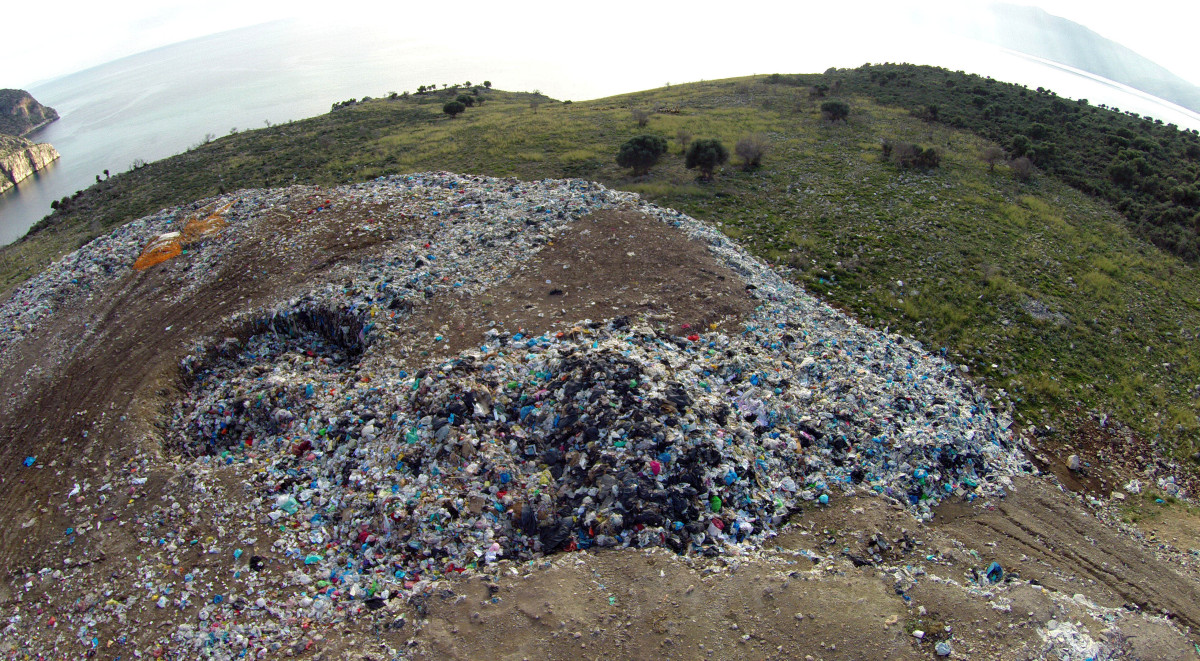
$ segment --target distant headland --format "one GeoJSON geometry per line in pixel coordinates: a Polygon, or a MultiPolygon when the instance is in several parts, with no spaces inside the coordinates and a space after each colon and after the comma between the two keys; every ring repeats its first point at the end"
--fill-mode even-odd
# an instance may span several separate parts
{"type": "Polygon", "coordinates": [[[16,136],[23,136],[60,118],[56,110],[38,103],[27,91],[16,89],[0,89],[0,134],[16,136]]]}
{"type": "Polygon", "coordinates": [[[42,105],[24,90],[4,89],[0,91],[0,193],[8,190],[60,157],[54,147],[46,143],[36,144],[22,137],[60,117],[53,108],[42,105]]]}

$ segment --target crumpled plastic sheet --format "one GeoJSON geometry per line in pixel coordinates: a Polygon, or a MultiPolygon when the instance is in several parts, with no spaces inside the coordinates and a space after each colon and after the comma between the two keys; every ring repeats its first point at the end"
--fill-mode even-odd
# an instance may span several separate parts
{"type": "Polygon", "coordinates": [[[1038,627],[1037,631],[1044,644],[1042,651],[1044,658],[1062,661],[1101,661],[1119,657],[1105,645],[1093,639],[1086,630],[1078,627],[1073,622],[1050,620],[1045,628],[1038,627]]]}

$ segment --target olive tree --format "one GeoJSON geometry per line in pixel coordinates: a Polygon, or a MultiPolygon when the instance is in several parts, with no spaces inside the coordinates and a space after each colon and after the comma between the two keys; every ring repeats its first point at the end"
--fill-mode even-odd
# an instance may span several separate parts
{"type": "Polygon", "coordinates": [[[989,166],[989,172],[994,171],[995,165],[1005,160],[1006,154],[1004,150],[998,146],[992,145],[983,150],[981,157],[984,162],[989,166]]]}

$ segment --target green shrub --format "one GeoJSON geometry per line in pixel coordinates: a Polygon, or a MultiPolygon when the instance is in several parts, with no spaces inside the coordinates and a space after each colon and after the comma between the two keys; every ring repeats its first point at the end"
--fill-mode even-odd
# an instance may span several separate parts
{"type": "Polygon", "coordinates": [[[820,107],[823,117],[832,122],[845,121],[849,115],[850,109],[849,105],[844,101],[835,99],[831,99],[822,103],[820,107]]]}
{"type": "Polygon", "coordinates": [[[634,176],[647,173],[652,166],[657,163],[661,155],[667,152],[667,142],[665,138],[653,135],[641,135],[630,139],[620,146],[616,159],[617,165],[632,168],[634,176]]]}
{"type": "Polygon", "coordinates": [[[689,169],[698,168],[701,174],[701,178],[705,180],[711,180],[716,168],[728,161],[729,153],[720,141],[713,139],[702,139],[692,142],[687,151],[685,158],[685,166],[689,169]]]}
{"type": "Polygon", "coordinates": [[[905,142],[893,142],[886,139],[882,144],[882,151],[885,159],[902,168],[931,169],[936,168],[940,165],[940,155],[934,147],[924,148],[917,144],[905,142]]]}

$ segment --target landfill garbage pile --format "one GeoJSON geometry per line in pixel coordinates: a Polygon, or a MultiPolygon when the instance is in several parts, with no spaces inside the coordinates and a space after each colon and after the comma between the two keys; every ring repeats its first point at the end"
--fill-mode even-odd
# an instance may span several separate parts
{"type": "Polygon", "coordinates": [[[260,335],[247,342],[242,355],[206,369],[179,413],[181,443],[207,453],[253,448],[276,458],[271,470],[261,474],[262,513],[273,519],[296,516],[313,526],[291,551],[296,555],[337,539],[350,560],[389,564],[399,574],[461,568],[477,561],[598,545],[666,545],[677,551],[718,552],[721,543],[761,539],[804,501],[826,502],[834,495],[866,490],[899,498],[922,514],[947,494],[995,489],[994,464],[1014,461],[1005,432],[980,402],[965,403],[949,386],[961,386],[947,363],[926,374],[915,351],[897,351],[882,334],[840,341],[807,337],[798,317],[782,311],[771,327],[749,326],[744,335],[691,341],[621,319],[579,331],[576,337],[495,337],[496,348],[467,354],[431,369],[367,380],[340,349],[313,335],[260,335]],[[330,506],[361,512],[355,518],[331,517],[330,506]],[[860,373],[851,368],[860,356],[872,357],[860,373]],[[899,357],[904,371],[884,371],[899,357]]]}
{"type": "MultiPolygon", "coordinates": [[[[664,545],[682,553],[718,554],[726,544],[759,543],[805,503],[818,505],[845,493],[874,493],[897,499],[925,518],[943,497],[995,493],[1023,460],[1008,429],[1010,421],[949,363],[910,340],[868,329],[805,294],[710,227],[676,212],[641,203],[635,196],[589,188],[605,205],[630,204],[704,242],[741,276],[762,304],[738,335],[672,331],[636,319],[590,320],[536,337],[493,328],[476,348],[439,364],[380,371],[363,367],[373,337],[446,284],[468,282],[481,291],[498,280],[493,262],[461,260],[459,268],[430,266],[454,260],[434,252],[365,264],[356,285],[322,289],[263,315],[248,338],[224,338],[184,361],[191,389],[172,411],[172,442],[194,454],[219,454],[230,464],[246,451],[273,458],[269,470],[256,474],[256,515],[272,522],[301,521],[275,546],[297,560],[326,567],[352,566],[396,586],[497,560],[586,547],[664,545]],[[375,313],[400,308],[400,316],[375,313]]],[[[565,215],[539,203],[495,233],[467,221],[447,224],[446,231],[509,255],[528,252],[572,215],[601,205],[592,203],[565,215]]],[[[451,189],[471,196],[471,184],[497,181],[452,179],[451,189]]],[[[364,189],[396,187],[397,180],[382,180],[364,189]]]]}
{"type": "MultiPolygon", "coordinates": [[[[335,204],[362,205],[378,210],[361,231],[378,232],[389,222],[425,222],[436,228],[437,241],[396,240],[300,294],[212,323],[217,333],[197,346],[180,364],[184,393],[165,407],[167,445],[192,457],[187,472],[210,480],[216,472],[248,464],[245,501],[213,509],[219,525],[236,528],[249,520],[271,531],[270,554],[293,562],[287,585],[323,585],[317,595],[263,603],[299,617],[328,620],[355,609],[376,609],[395,597],[415,598],[448,574],[575,548],[664,546],[682,554],[714,555],[761,546],[792,514],[853,493],[894,499],[922,519],[944,498],[1003,494],[1011,475],[1027,468],[1003,401],[961,377],[955,366],[910,339],[865,327],[798,288],[708,224],[581,180],[525,182],[425,172],[323,191],[335,204]],[[554,331],[527,337],[520,329],[494,325],[472,348],[446,359],[390,355],[403,327],[431,299],[485,294],[580,217],[617,207],[655,218],[700,243],[742,280],[759,305],[735,333],[672,326],[637,317],[566,320],[554,331]]],[[[12,346],[60,305],[91,294],[80,283],[125,277],[144,246],[179,222],[184,208],[145,218],[81,248],[20,289],[0,310],[0,346],[12,346]],[[56,294],[47,304],[31,304],[48,290],[56,294]]],[[[181,256],[151,267],[188,273],[185,289],[197,290],[218,270],[207,268],[242,229],[262,221],[291,193],[250,190],[225,207],[227,228],[181,256]]],[[[254,576],[264,558],[248,554],[234,559],[235,576],[254,576]]],[[[210,635],[180,630],[180,645],[220,645],[210,635]]]]}

